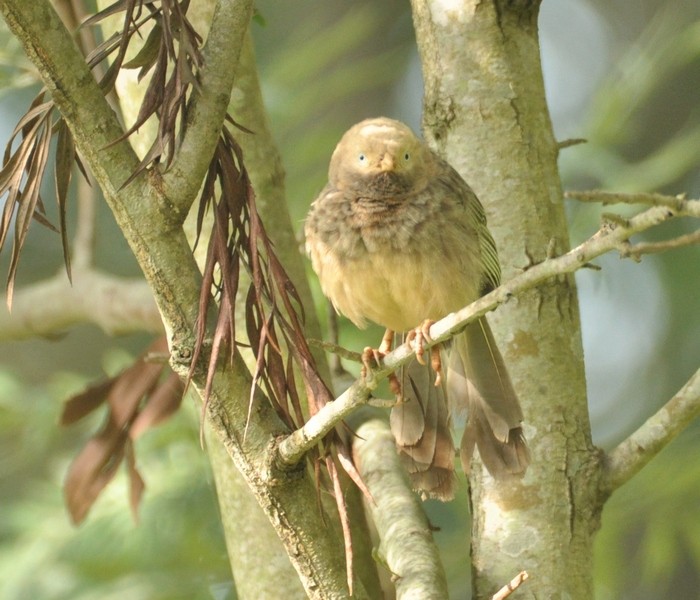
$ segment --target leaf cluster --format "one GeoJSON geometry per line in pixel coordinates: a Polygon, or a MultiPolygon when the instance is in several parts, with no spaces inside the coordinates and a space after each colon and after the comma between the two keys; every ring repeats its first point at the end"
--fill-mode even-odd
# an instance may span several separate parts
{"type": "Polygon", "coordinates": [[[83,422],[71,425],[71,436],[56,426],[62,399],[85,383],[84,377],[69,372],[53,373],[46,386],[27,386],[5,370],[0,372],[0,479],[13,484],[2,486],[3,517],[0,521],[0,573],[3,600],[38,598],[45,600],[83,600],[128,597],[158,600],[222,598],[235,598],[208,462],[197,442],[196,417],[191,410],[181,410],[163,426],[137,441],[142,468],[149,481],[150,501],[142,508],[138,528],[131,523],[124,507],[124,498],[128,496],[128,473],[117,474],[78,532],[67,520],[59,486],[66,466],[100,415],[94,414],[83,422]]]}
{"type": "Polygon", "coordinates": [[[11,308],[16,274],[21,252],[33,219],[52,230],[57,230],[46,218],[44,205],[40,193],[41,183],[48,164],[52,137],[56,135],[55,171],[55,186],[59,215],[59,224],[66,270],[70,278],[70,260],[66,229],[66,207],[73,162],[84,172],[82,165],[76,153],[71,134],[61,118],[55,119],[53,101],[45,99],[48,92],[43,89],[36,97],[23,117],[19,120],[6,146],[3,158],[3,166],[0,172],[0,196],[7,195],[0,222],[0,251],[4,246],[12,229],[14,216],[14,236],[7,282],[7,304],[11,308]]]}
{"type": "MultiPolygon", "coordinates": [[[[205,408],[211,393],[213,378],[223,360],[233,361],[239,345],[233,314],[238,294],[245,294],[246,334],[256,359],[250,398],[257,386],[263,388],[281,420],[292,431],[306,420],[297,380],[301,374],[311,415],[333,397],[318,373],[314,359],[304,335],[302,302],[277,256],[255,206],[255,197],[243,160],[242,153],[229,126],[238,126],[227,116],[202,186],[198,209],[197,236],[209,238],[201,288],[195,345],[188,381],[206,364],[205,408]],[[211,232],[203,231],[207,211],[214,215],[211,232]]],[[[83,27],[95,25],[111,15],[123,14],[122,29],[87,53],[86,60],[105,95],[112,93],[120,69],[139,69],[139,79],[152,73],[135,123],[111,144],[127,138],[154,116],[159,126],[148,152],[122,185],[122,189],[147,169],[166,170],[172,163],[186,128],[191,92],[199,87],[198,78],[203,62],[202,39],[186,18],[189,0],[119,0],[83,22],[83,27]],[[131,39],[146,29],[150,28],[144,43],[134,58],[126,60],[131,39]],[[109,59],[109,65],[102,73],[102,63],[109,59]]],[[[82,418],[104,403],[107,407],[105,422],[73,462],[65,486],[66,499],[73,521],[80,522],[114,475],[119,464],[125,460],[130,478],[132,510],[136,510],[144,485],[136,466],[133,441],[146,429],[176,410],[182,390],[160,365],[151,364],[143,356],[117,376],[94,385],[70,399],[62,420],[67,424],[82,418]]],[[[5,239],[15,206],[21,235],[17,236],[8,285],[11,293],[21,246],[33,218],[48,226],[38,190],[47,165],[48,149],[53,133],[57,132],[56,184],[66,269],[70,267],[65,221],[67,193],[74,162],[84,172],[70,132],[59,114],[51,127],[55,108],[44,88],[18,125],[14,137],[22,135],[22,142],[13,154],[11,139],[0,178],[12,194],[2,221],[1,242],[5,239]]],[[[325,464],[336,488],[339,482],[335,463],[329,457],[329,443],[319,446],[317,465],[325,464]]],[[[345,514],[342,493],[335,493],[341,514],[345,514]]],[[[165,351],[164,341],[158,341],[155,349],[165,351]]]]}
{"type": "MultiPolygon", "coordinates": [[[[124,29],[95,47],[85,58],[89,66],[97,75],[103,62],[114,54],[113,60],[98,81],[106,96],[112,91],[121,68],[140,68],[139,79],[150,71],[154,71],[136,122],[114,144],[127,138],[155,114],[159,119],[158,133],[145,157],[123,185],[127,185],[147,168],[163,159],[167,167],[172,161],[184,120],[188,91],[197,84],[196,71],[202,65],[201,39],[185,16],[190,1],[162,0],[119,0],[83,22],[84,27],[99,24],[105,17],[124,12],[124,29]],[[151,21],[153,26],[141,51],[132,60],[124,62],[131,38],[151,21]]],[[[18,262],[31,222],[35,220],[52,229],[57,229],[48,222],[40,195],[40,187],[47,168],[52,137],[56,136],[55,181],[61,239],[66,270],[70,278],[70,256],[66,227],[66,209],[72,169],[75,163],[87,180],[87,175],[76,151],[71,133],[43,87],[15,128],[6,147],[0,172],[0,196],[8,194],[0,223],[0,251],[8,238],[14,216],[14,237],[7,283],[7,303],[11,307],[18,262]]]]}
{"type": "Polygon", "coordinates": [[[97,25],[107,17],[123,12],[123,28],[94,49],[87,57],[88,64],[93,68],[115,54],[106,72],[99,82],[105,93],[112,90],[121,69],[139,69],[138,80],[142,79],[153,70],[134,124],[112,143],[117,144],[130,136],[155,115],[158,122],[158,131],[149,149],[138,166],[124,183],[123,188],[148,167],[161,161],[166,168],[171,164],[183,132],[187,108],[187,100],[191,89],[199,86],[197,74],[203,63],[201,48],[202,38],[196,31],[186,16],[190,0],[119,0],[86,20],[82,26],[97,25]],[[132,38],[150,25],[150,30],[139,52],[132,59],[125,61],[132,38]]]}
{"type": "Polygon", "coordinates": [[[207,318],[213,299],[210,290],[215,289],[218,298],[217,321],[214,331],[204,396],[208,399],[221,350],[225,348],[231,357],[236,350],[236,333],[233,315],[241,280],[241,267],[245,268],[250,284],[245,300],[246,334],[256,357],[253,386],[261,381],[279,416],[291,430],[305,421],[295,383],[294,364],[299,366],[306,385],[312,413],[333,397],[319,376],[303,331],[303,306],[296,290],[277,257],[255,206],[255,195],[245,168],[241,150],[228,128],[224,127],[202,188],[199,204],[197,224],[197,240],[201,236],[205,213],[210,210],[214,213],[214,223],[209,242],[203,274],[195,352],[190,373],[191,378],[202,353],[207,333],[207,318]],[[282,352],[288,350],[286,362],[282,352]]]}
{"type": "Polygon", "coordinates": [[[167,339],[160,338],[153,342],[147,351],[130,365],[115,376],[91,385],[81,392],[68,399],[60,418],[61,425],[69,425],[84,418],[105,403],[107,408],[103,425],[91,438],[72,462],[64,486],[64,492],[67,506],[74,524],[84,520],[98,496],[115,475],[120,464],[124,461],[126,465],[130,484],[130,504],[135,520],[145,485],[136,465],[134,442],[143,432],[167,419],[179,408],[184,387],[179,378],[169,370],[163,359],[167,351],[167,339]],[[161,357],[153,361],[153,356],[161,357]]]}

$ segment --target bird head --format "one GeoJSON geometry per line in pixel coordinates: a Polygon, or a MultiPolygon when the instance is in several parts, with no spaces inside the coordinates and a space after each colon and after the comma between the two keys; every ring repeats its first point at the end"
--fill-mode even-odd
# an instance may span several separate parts
{"type": "Polygon", "coordinates": [[[354,189],[382,194],[393,194],[412,191],[423,184],[431,157],[430,153],[424,145],[414,134],[409,127],[398,121],[382,117],[363,121],[355,125],[344,134],[332,155],[329,171],[329,182],[339,189],[354,189]]]}

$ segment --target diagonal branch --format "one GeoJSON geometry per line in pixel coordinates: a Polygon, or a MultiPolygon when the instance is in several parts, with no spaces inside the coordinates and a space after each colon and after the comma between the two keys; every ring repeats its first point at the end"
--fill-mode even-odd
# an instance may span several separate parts
{"type": "Polygon", "coordinates": [[[368,419],[358,427],[353,442],[353,458],[374,499],[374,503],[368,503],[368,508],[380,538],[380,551],[395,578],[396,598],[447,598],[447,585],[438,550],[420,501],[408,483],[405,470],[402,466],[387,421],[380,418],[368,419]]]}
{"type": "MultiPolygon", "coordinates": [[[[121,187],[140,163],[127,141],[111,144],[124,133],[77,47],[47,0],[3,0],[0,11],[38,70],[70,128],[83,161],[93,173],[154,294],[167,332],[173,367],[181,377],[187,376],[192,355],[202,278],[182,228],[177,211],[163,190],[162,180],[157,169],[139,173],[127,187],[121,187]]],[[[271,461],[270,454],[275,438],[286,429],[268,403],[255,394],[255,410],[249,414],[246,403],[238,400],[249,396],[252,378],[238,354],[232,360],[218,369],[213,381],[208,412],[209,419],[280,537],[310,598],[344,597],[347,592],[342,546],[322,519],[308,517],[308,506],[316,506],[316,493],[308,473],[302,469],[292,475],[279,472],[271,461]],[[242,435],[247,426],[247,439],[242,435]]],[[[191,381],[201,398],[205,382],[204,366],[199,364],[191,381]]],[[[355,598],[369,598],[361,582],[355,582],[355,598]]]]}
{"type": "Polygon", "coordinates": [[[628,481],[686,427],[694,419],[700,415],[700,368],[688,381],[666,404],[625,440],[610,452],[606,457],[604,474],[601,483],[601,495],[607,496],[628,481]]]}
{"type": "Polygon", "coordinates": [[[187,122],[182,142],[170,167],[163,177],[165,193],[184,219],[205,176],[215,149],[228,107],[236,69],[244,38],[252,17],[252,0],[219,0],[216,4],[211,26],[203,52],[204,65],[200,74],[199,85],[195,86],[187,108],[187,122]]]}
{"type": "MultiPolygon", "coordinates": [[[[612,250],[618,249],[632,236],[676,217],[690,216],[700,218],[700,200],[681,200],[674,209],[664,205],[654,206],[628,219],[607,220],[596,234],[580,245],[562,256],[548,259],[532,267],[466,307],[436,322],[430,329],[431,342],[426,348],[446,340],[462,330],[466,324],[482,316],[521,292],[533,288],[548,279],[573,272],[588,265],[591,260],[612,250]]],[[[360,379],[354,382],[345,393],[324,407],[305,424],[280,443],[278,450],[282,464],[294,465],[337,423],[348,415],[358,406],[366,403],[379,381],[400,366],[410,361],[415,354],[406,345],[402,345],[385,357],[380,367],[365,380],[360,379]]]]}
{"type": "Polygon", "coordinates": [[[564,197],[584,202],[602,203],[603,205],[616,204],[643,204],[655,206],[665,206],[674,210],[681,210],[686,199],[683,195],[672,196],[656,193],[631,193],[613,192],[598,190],[576,191],[574,190],[565,192],[564,197]]]}

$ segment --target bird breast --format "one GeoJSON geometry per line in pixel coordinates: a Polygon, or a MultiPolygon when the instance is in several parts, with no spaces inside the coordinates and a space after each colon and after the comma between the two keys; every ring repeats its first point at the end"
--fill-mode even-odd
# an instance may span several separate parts
{"type": "Polygon", "coordinates": [[[351,199],[338,192],[329,191],[312,213],[307,224],[307,248],[324,291],[339,312],[361,327],[369,320],[395,331],[404,331],[416,327],[425,319],[437,320],[476,299],[480,285],[479,250],[477,238],[467,230],[463,219],[455,219],[441,211],[441,203],[429,197],[378,201],[356,197],[351,199]],[[321,230],[316,225],[316,220],[324,223],[321,230]]]}

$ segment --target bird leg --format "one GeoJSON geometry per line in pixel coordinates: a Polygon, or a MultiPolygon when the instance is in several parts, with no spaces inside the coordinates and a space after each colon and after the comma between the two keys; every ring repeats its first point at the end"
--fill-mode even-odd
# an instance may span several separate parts
{"type": "MultiPolygon", "coordinates": [[[[394,334],[393,330],[387,329],[384,334],[381,342],[378,348],[365,347],[362,353],[362,364],[361,375],[364,379],[371,369],[372,363],[378,364],[384,356],[390,352],[393,344],[394,334]]],[[[401,397],[401,388],[395,373],[391,373],[388,377],[389,385],[391,390],[396,396],[401,397]]]]}
{"type": "MultiPolygon", "coordinates": [[[[406,342],[411,349],[415,352],[416,359],[422,366],[427,364],[423,355],[425,350],[424,349],[425,344],[431,342],[429,331],[435,320],[426,319],[423,323],[407,333],[406,342]]],[[[435,345],[429,349],[431,367],[435,373],[435,386],[440,386],[442,379],[442,365],[439,345],[435,345]]]]}

